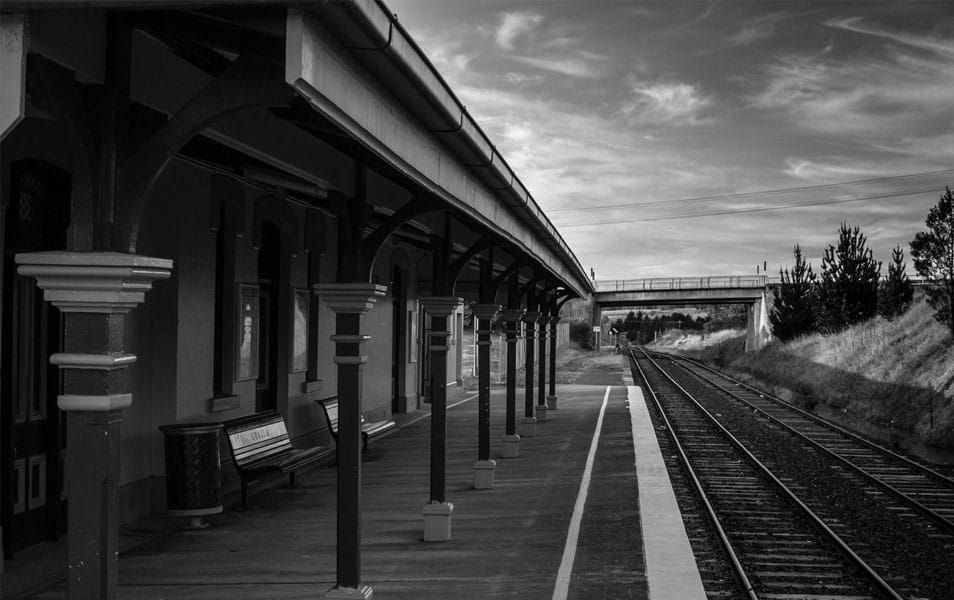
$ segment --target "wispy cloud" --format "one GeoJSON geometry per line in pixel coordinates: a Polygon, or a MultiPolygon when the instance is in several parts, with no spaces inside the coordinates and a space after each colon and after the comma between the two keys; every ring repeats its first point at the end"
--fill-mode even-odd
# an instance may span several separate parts
{"type": "Polygon", "coordinates": [[[787,13],[774,13],[749,19],[744,22],[740,30],[726,38],[727,42],[734,46],[743,46],[751,44],[758,41],[772,37],[778,23],[786,17],[787,13]]]}
{"type": "MultiPolygon", "coordinates": [[[[880,56],[870,54],[840,58],[828,55],[787,55],[765,67],[766,78],[762,89],[752,97],[753,107],[783,111],[798,127],[828,134],[842,134],[851,136],[859,143],[869,144],[903,135],[916,136],[934,133],[939,126],[949,129],[954,113],[951,92],[954,87],[954,74],[950,57],[932,51],[947,46],[932,42],[919,45],[921,49],[932,49],[927,55],[915,54],[895,48],[884,49],[880,56]]],[[[914,36],[894,36],[907,38],[914,43],[914,36]]]]}
{"type": "Polygon", "coordinates": [[[621,109],[622,113],[631,116],[639,122],[657,123],[662,122],[678,125],[699,125],[712,122],[712,118],[705,118],[701,115],[712,103],[711,99],[700,94],[695,86],[684,83],[667,84],[659,83],[646,86],[637,85],[633,87],[634,97],[623,105],[621,109]]]}
{"type": "Polygon", "coordinates": [[[894,31],[867,22],[861,17],[849,17],[851,18],[833,19],[826,21],[825,25],[830,27],[891,40],[911,47],[930,51],[954,57],[954,39],[945,39],[930,35],[916,35],[911,33],[894,31]]]}
{"type": "Polygon", "coordinates": [[[540,69],[574,77],[595,78],[601,76],[601,70],[594,63],[579,59],[573,58],[549,58],[525,56],[510,56],[511,59],[523,64],[540,69]]]}
{"type": "Polygon", "coordinates": [[[513,50],[517,39],[533,30],[538,25],[542,22],[543,18],[540,14],[529,12],[507,12],[502,15],[500,24],[496,32],[495,38],[498,45],[502,48],[508,50],[513,50]]]}
{"type": "Polygon", "coordinates": [[[886,174],[880,169],[880,165],[861,165],[856,163],[852,164],[843,157],[833,157],[824,162],[817,160],[789,157],[786,162],[785,174],[795,178],[813,181],[831,181],[835,182],[866,177],[875,177],[886,174]]]}

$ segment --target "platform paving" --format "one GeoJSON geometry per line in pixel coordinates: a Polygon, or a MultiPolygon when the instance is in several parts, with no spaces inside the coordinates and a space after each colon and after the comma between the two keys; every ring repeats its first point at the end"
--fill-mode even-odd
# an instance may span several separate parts
{"type": "MultiPolygon", "coordinates": [[[[473,490],[473,463],[477,457],[477,401],[472,391],[452,390],[447,422],[447,499],[454,504],[452,540],[424,543],[422,509],[428,498],[429,419],[426,412],[399,417],[401,429],[373,442],[363,461],[362,512],[362,582],[373,587],[375,598],[424,599],[552,598],[570,523],[602,401],[607,396],[603,425],[596,443],[589,492],[581,520],[566,598],[648,598],[625,374],[612,360],[600,359],[582,373],[583,384],[558,385],[559,408],[537,425],[537,436],[520,440],[520,458],[501,458],[499,440],[504,428],[504,390],[495,388],[492,395],[493,452],[497,465],[493,490],[473,490]]],[[[300,474],[296,488],[277,487],[252,494],[247,511],[234,506],[208,519],[212,527],[199,531],[178,530],[172,517],[156,516],[123,529],[125,549],[120,558],[120,596],[124,599],[317,599],[335,583],[335,471],[328,466],[300,474]]],[[[9,563],[3,584],[4,598],[65,599],[65,584],[49,573],[39,587],[14,596],[15,579],[29,570],[9,563]]],[[[66,561],[53,561],[61,570],[66,561]]]]}

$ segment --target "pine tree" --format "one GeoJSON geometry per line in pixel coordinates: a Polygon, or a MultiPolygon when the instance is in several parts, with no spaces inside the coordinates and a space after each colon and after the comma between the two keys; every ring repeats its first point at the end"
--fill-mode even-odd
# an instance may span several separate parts
{"type": "Polygon", "coordinates": [[[837,245],[829,245],[825,251],[816,295],[819,330],[829,333],[840,331],[852,325],[869,319],[876,314],[881,263],[874,260],[872,250],[866,247],[867,240],[858,227],[850,228],[845,222],[840,227],[837,245]]]}
{"type": "Polygon", "coordinates": [[[889,265],[887,279],[881,282],[878,299],[878,311],[882,317],[890,320],[906,311],[913,298],[913,286],[907,275],[903,249],[899,246],[892,250],[892,261],[889,265]]]}
{"type": "Polygon", "coordinates": [[[935,310],[935,319],[948,326],[954,336],[954,196],[950,188],[946,188],[937,205],[929,210],[926,222],[929,231],[917,233],[911,244],[911,254],[917,273],[929,280],[930,285],[926,289],[927,300],[935,310]]]}
{"type": "Polygon", "coordinates": [[[635,313],[631,310],[624,319],[622,330],[626,335],[626,339],[630,341],[638,341],[638,333],[639,325],[635,313]]]}
{"type": "Polygon", "coordinates": [[[800,247],[796,244],[794,248],[795,264],[791,270],[780,270],[781,284],[773,290],[774,305],[769,316],[775,336],[784,341],[815,331],[814,303],[813,299],[815,282],[815,276],[810,265],[804,259],[800,247]]]}

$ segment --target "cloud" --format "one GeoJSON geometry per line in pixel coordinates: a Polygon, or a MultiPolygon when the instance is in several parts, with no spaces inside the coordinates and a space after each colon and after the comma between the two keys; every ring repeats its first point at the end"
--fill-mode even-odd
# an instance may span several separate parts
{"type": "Polygon", "coordinates": [[[824,24],[830,27],[890,40],[912,47],[954,57],[954,40],[938,38],[930,35],[918,35],[906,32],[896,32],[864,22],[863,17],[851,17],[847,18],[827,20],[824,24]]]}
{"type": "Polygon", "coordinates": [[[785,174],[795,178],[813,181],[831,181],[835,182],[866,177],[876,177],[885,174],[881,166],[850,164],[846,165],[844,159],[834,158],[827,162],[819,162],[815,160],[788,157],[786,161],[785,174]]]}
{"type": "Polygon", "coordinates": [[[940,127],[949,131],[954,112],[951,100],[954,87],[954,70],[949,57],[921,56],[889,48],[880,55],[857,53],[840,60],[830,56],[806,55],[790,55],[781,57],[764,68],[765,78],[762,89],[749,98],[753,107],[782,112],[798,127],[830,135],[846,135],[859,144],[867,145],[896,138],[936,134],[940,127]]]}
{"type": "MultiPolygon", "coordinates": [[[[782,112],[795,127],[831,136],[840,134],[845,142],[868,151],[902,154],[923,154],[926,148],[949,149],[954,145],[954,105],[951,100],[954,90],[954,70],[950,67],[954,52],[954,39],[894,30],[867,22],[859,17],[825,20],[825,26],[859,35],[852,40],[851,53],[840,56],[831,44],[821,53],[791,54],[779,57],[765,68],[763,85],[750,99],[753,107],[782,112]],[[892,44],[877,43],[888,39],[892,44]]],[[[790,172],[797,176],[807,171],[805,167],[790,172]]]]}
{"type": "Polygon", "coordinates": [[[543,21],[543,17],[537,13],[525,12],[509,12],[503,13],[500,25],[497,30],[495,35],[496,43],[502,48],[508,50],[513,50],[515,42],[519,37],[530,32],[543,21]]]}
{"type": "Polygon", "coordinates": [[[785,13],[775,13],[746,20],[739,31],[727,37],[725,40],[733,46],[745,46],[764,39],[770,38],[774,34],[776,26],[778,22],[789,16],[785,13]]]}
{"type": "Polygon", "coordinates": [[[601,76],[601,70],[591,63],[582,60],[571,58],[549,58],[522,56],[510,56],[511,59],[529,66],[570,76],[588,78],[595,78],[601,76]]]}
{"type": "Polygon", "coordinates": [[[711,98],[700,95],[695,86],[683,83],[674,84],[655,84],[648,86],[634,86],[633,91],[635,98],[623,105],[621,110],[624,114],[632,116],[639,122],[654,123],[665,122],[677,125],[698,125],[711,123],[712,119],[703,118],[699,115],[712,104],[711,98]]]}

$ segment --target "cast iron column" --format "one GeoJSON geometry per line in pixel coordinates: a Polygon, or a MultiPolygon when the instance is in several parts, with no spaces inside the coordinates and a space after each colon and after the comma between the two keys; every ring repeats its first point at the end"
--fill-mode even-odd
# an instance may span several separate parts
{"type": "Polygon", "coordinates": [[[504,458],[515,458],[519,456],[519,443],[520,437],[516,432],[516,351],[518,324],[525,310],[517,308],[508,308],[501,311],[501,318],[505,321],[507,354],[506,397],[506,427],[502,442],[502,453],[504,458]]]}
{"type": "Polygon", "coordinates": [[[539,326],[539,358],[537,396],[537,405],[536,409],[538,422],[547,420],[546,388],[547,334],[548,336],[547,325],[549,318],[542,312],[538,320],[539,326]]]}
{"type": "Polygon", "coordinates": [[[525,362],[525,415],[521,422],[520,436],[533,437],[535,433],[536,418],[534,414],[534,387],[533,382],[534,378],[535,334],[535,325],[539,312],[527,310],[522,318],[526,325],[525,330],[525,351],[526,355],[525,362]]]}
{"type": "Polygon", "coordinates": [[[362,316],[369,311],[378,298],[384,295],[387,287],[368,283],[326,283],[314,285],[315,292],[335,314],[336,328],[330,339],[335,343],[335,355],[333,360],[337,366],[339,414],[337,445],[337,545],[336,586],[325,593],[324,598],[333,600],[359,598],[368,599],[373,597],[372,587],[361,584],[360,526],[361,474],[361,437],[362,371],[368,357],[361,354],[361,345],[369,340],[370,336],[361,333],[362,316]]]}
{"type": "Polygon", "coordinates": [[[66,412],[67,428],[66,472],[68,479],[68,598],[89,599],[118,599],[119,483],[120,469],[121,409],[131,406],[133,397],[125,387],[123,369],[136,361],[136,355],[124,351],[126,313],[142,302],[153,281],[169,277],[172,266],[171,260],[108,252],[49,252],[16,255],[20,275],[35,277],[47,300],[60,309],[64,318],[64,352],[51,355],[50,362],[61,368],[63,389],[57,400],[59,409],[66,412]]]}
{"type": "Polygon", "coordinates": [[[454,504],[445,501],[446,485],[446,401],[448,317],[462,304],[462,299],[457,297],[423,297],[420,302],[431,319],[431,327],[429,344],[431,372],[431,438],[430,461],[430,501],[424,506],[425,530],[424,541],[445,541],[451,539],[451,518],[454,504]]]}
{"type": "Polygon", "coordinates": [[[478,319],[477,339],[478,383],[478,460],[474,463],[475,475],[474,489],[487,489],[493,487],[495,462],[491,459],[490,436],[490,368],[491,326],[494,319],[501,307],[494,304],[473,304],[472,309],[474,317],[478,319]]]}
{"type": "Polygon", "coordinates": [[[549,373],[550,377],[549,386],[549,394],[547,397],[547,402],[548,410],[556,410],[558,399],[555,388],[556,383],[555,378],[555,371],[557,340],[557,329],[559,320],[559,316],[550,316],[550,349],[549,360],[550,366],[549,373]]]}

